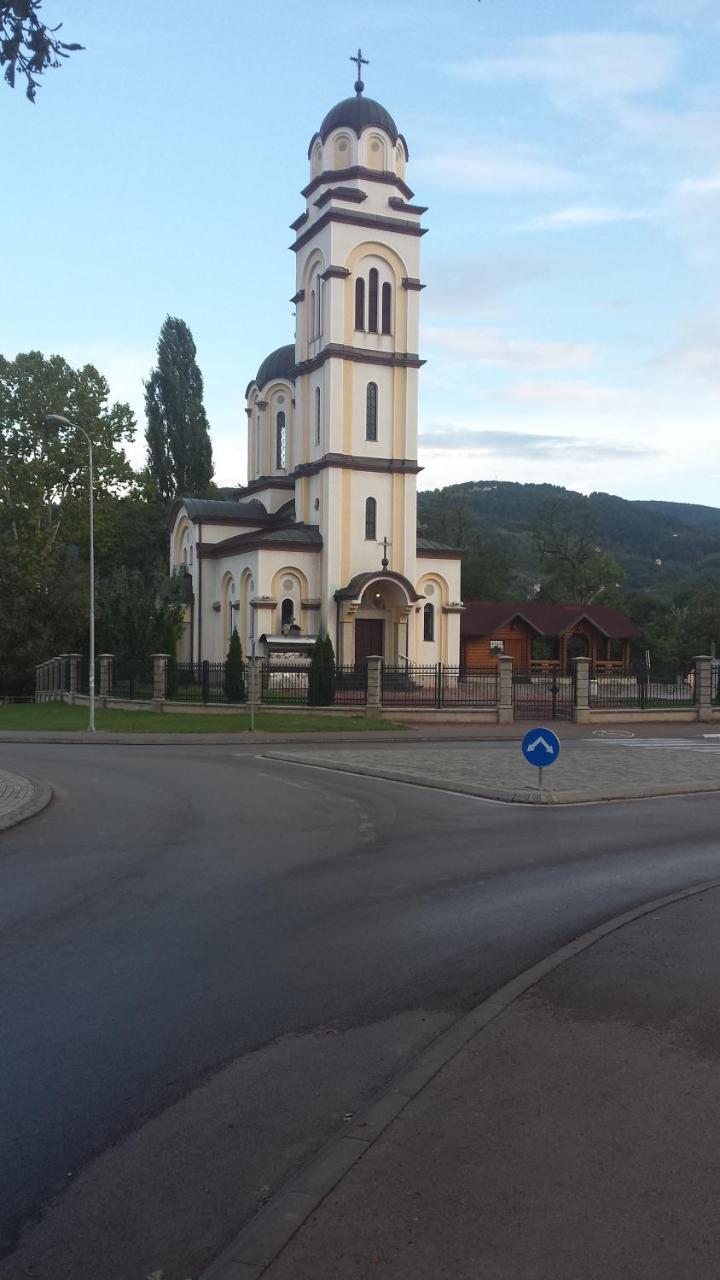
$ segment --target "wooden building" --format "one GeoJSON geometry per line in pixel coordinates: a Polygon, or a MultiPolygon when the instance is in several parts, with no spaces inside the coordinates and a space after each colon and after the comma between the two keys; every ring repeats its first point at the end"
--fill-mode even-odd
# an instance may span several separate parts
{"type": "Polygon", "coordinates": [[[559,663],[563,670],[569,670],[573,658],[583,656],[590,658],[593,667],[629,667],[631,642],[640,638],[641,632],[629,618],[617,610],[601,605],[559,605],[536,602],[467,602],[461,617],[461,664],[466,667],[485,665],[504,655],[510,656],[518,669],[559,663]]]}

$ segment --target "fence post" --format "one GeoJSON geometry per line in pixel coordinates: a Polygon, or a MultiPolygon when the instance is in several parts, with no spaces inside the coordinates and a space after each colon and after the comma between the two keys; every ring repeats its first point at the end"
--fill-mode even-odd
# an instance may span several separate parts
{"type": "Polygon", "coordinates": [[[263,658],[257,655],[253,660],[252,655],[247,662],[247,683],[246,696],[248,704],[253,704],[256,708],[261,704],[262,698],[262,680],[263,658]]]}
{"type": "Polygon", "coordinates": [[[77,653],[72,653],[68,655],[69,671],[69,683],[70,703],[74,704],[76,695],[78,691],[79,675],[79,664],[81,659],[81,655],[77,653]]]}
{"type": "Polygon", "coordinates": [[[513,659],[508,655],[500,655],[497,660],[498,666],[498,693],[497,722],[500,724],[513,722],[514,715],[513,708],[513,692],[512,677],[513,659]]]}
{"type": "Polygon", "coordinates": [[[697,720],[702,721],[710,721],[712,717],[712,658],[708,655],[699,655],[694,658],[694,694],[697,707],[697,720]]]}
{"type": "Polygon", "coordinates": [[[374,655],[367,658],[367,685],[366,716],[370,718],[377,717],[381,711],[382,703],[382,674],[383,660],[381,656],[374,655]]]}
{"type": "Polygon", "coordinates": [[[579,723],[586,723],[590,722],[589,701],[590,659],[586,655],[573,658],[574,678],[573,719],[579,723]]]}
{"type": "Polygon", "coordinates": [[[169,655],[165,653],[152,654],[153,670],[153,680],[152,711],[162,711],[162,704],[167,696],[167,667],[169,655]]]}
{"type": "Polygon", "coordinates": [[[113,669],[114,655],[106,653],[99,655],[99,698],[104,699],[110,696],[113,682],[113,669]]]}

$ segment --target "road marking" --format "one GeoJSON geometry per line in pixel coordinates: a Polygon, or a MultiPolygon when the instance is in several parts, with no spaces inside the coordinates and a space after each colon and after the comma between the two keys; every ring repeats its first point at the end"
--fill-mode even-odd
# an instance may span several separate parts
{"type": "Polygon", "coordinates": [[[659,739],[651,739],[635,738],[631,740],[603,738],[601,739],[583,739],[587,742],[599,742],[605,745],[635,749],[678,752],[683,751],[716,754],[720,752],[720,742],[710,742],[697,739],[679,739],[675,738],[659,739]]]}

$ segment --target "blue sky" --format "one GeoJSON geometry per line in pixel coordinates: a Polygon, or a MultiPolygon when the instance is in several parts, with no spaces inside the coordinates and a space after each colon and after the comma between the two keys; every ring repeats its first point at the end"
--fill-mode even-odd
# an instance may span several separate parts
{"type": "Polygon", "coordinates": [[[117,398],[128,399],[138,412],[139,432],[130,456],[142,460],[142,381],[152,366],[159,327],[167,312],[185,318],[193,332],[204,377],[219,482],[245,480],[244,387],[267,352],[293,338],[294,264],[288,225],[301,211],[308,141],[330,106],[353,91],[350,55],[360,43],[369,59],[365,91],[389,108],[410,145],[409,183],[428,210],[423,248],[423,313],[420,435],[421,487],[475,478],[549,482],[625,495],[717,503],[720,469],[720,4],[710,0],[408,0],[316,3],[162,0],[44,0],[48,22],[63,20],[66,37],[87,46],[58,72],[47,74],[35,107],[0,85],[0,135],[4,182],[0,221],[4,258],[0,351],[9,356],[32,348],[98,364],[117,398]]]}

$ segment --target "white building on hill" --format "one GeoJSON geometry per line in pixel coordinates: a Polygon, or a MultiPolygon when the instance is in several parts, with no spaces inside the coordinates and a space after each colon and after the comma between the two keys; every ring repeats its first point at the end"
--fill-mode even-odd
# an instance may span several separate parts
{"type": "Polygon", "coordinates": [[[247,388],[248,482],[233,501],[178,499],[171,515],[171,564],[186,567],[193,583],[180,657],[184,660],[224,660],[233,626],[237,628],[246,654],[253,634],[271,650],[304,649],[320,630],[331,637],[339,665],[361,664],[370,654],[382,654],[388,662],[459,663],[460,552],[416,537],[417,415],[419,358],[420,248],[423,212],[406,182],[407,144],[386,109],[365,95],[359,80],[353,96],[337,104],[326,116],[309,145],[310,171],[303,212],[294,223],[296,332],[294,344],[282,346],[265,359],[247,388]]]}

